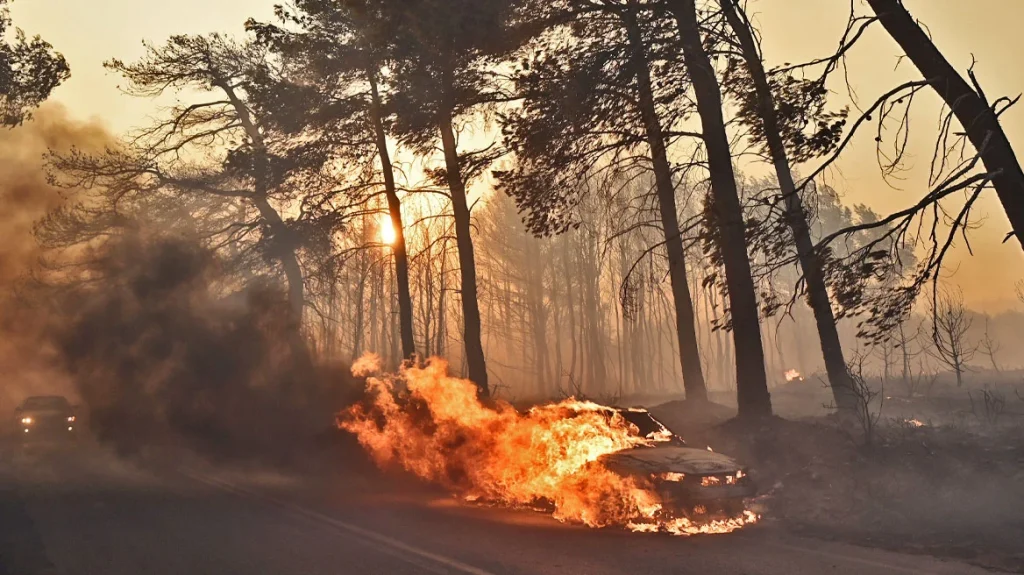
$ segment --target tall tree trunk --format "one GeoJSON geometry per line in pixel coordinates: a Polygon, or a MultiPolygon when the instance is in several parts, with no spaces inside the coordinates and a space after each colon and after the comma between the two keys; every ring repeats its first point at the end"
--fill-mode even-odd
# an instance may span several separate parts
{"type": "MultiPolygon", "coordinates": [[[[561,382],[562,371],[564,358],[563,357],[562,339],[563,333],[561,321],[563,306],[560,305],[560,292],[558,286],[560,282],[556,279],[559,277],[553,253],[552,254],[552,274],[553,278],[551,291],[552,311],[552,324],[554,340],[554,372],[546,392],[549,397],[554,397],[561,382]]],[[[559,249],[559,242],[565,240],[565,236],[553,241],[552,246],[553,251],[559,249]]]]}
{"type": "Polygon", "coordinates": [[[968,138],[979,153],[987,170],[994,173],[993,184],[1018,241],[1024,248],[1024,173],[990,103],[979,89],[972,88],[950,64],[899,0],[867,0],[887,32],[900,46],[906,55],[954,114],[965,130],[968,138]]]}
{"type": "Polygon", "coordinates": [[[447,279],[446,266],[448,255],[446,242],[442,242],[441,247],[441,254],[437,316],[437,332],[435,337],[436,355],[443,358],[445,354],[446,322],[446,294],[447,290],[446,283],[447,279]]]}
{"type": "Polygon", "coordinates": [[[809,300],[815,319],[821,348],[831,389],[837,406],[842,409],[854,409],[856,405],[833,311],[826,285],[821,260],[815,250],[802,200],[797,192],[785,146],[777,119],[775,103],[749,22],[734,0],[719,0],[725,15],[738,40],[756,92],[759,114],[763,123],[765,139],[785,201],[787,221],[793,233],[799,260],[807,286],[809,300]]]}
{"type": "Polygon", "coordinates": [[[760,331],[757,302],[745,238],[745,225],[732,164],[732,158],[723,118],[721,93],[714,69],[702,43],[694,0],[671,0],[670,6],[679,26],[685,61],[694,90],[708,159],[715,214],[720,229],[722,254],[724,262],[736,350],[736,375],[739,418],[748,418],[770,415],[772,411],[764,364],[765,360],[760,331]]]}
{"type": "Polygon", "coordinates": [[[380,347],[378,352],[388,368],[390,368],[390,352],[391,346],[389,341],[391,308],[390,303],[390,297],[385,296],[385,287],[387,280],[387,266],[381,261],[380,270],[380,280],[377,284],[378,296],[380,300],[380,312],[379,335],[380,347]]]}
{"type": "MultiPolygon", "coordinates": [[[[618,387],[620,394],[624,393],[626,382],[626,357],[624,343],[625,341],[622,326],[624,319],[622,316],[622,306],[620,301],[613,308],[615,323],[615,330],[618,364],[618,387]]],[[[622,255],[622,241],[621,239],[616,243],[617,251],[617,263],[619,263],[619,278],[624,277],[625,273],[622,263],[623,258],[622,255]]],[[[624,280],[620,280],[616,285],[621,285],[624,280]]]]}
{"type": "Polygon", "coordinates": [[[378,272],[375,266],[368,269],[371,280],[370,284],[371,296],[369,299],[369,320],[367,330],[369,334],[368,342],[370,351],[374,353],[381,353],[381,343],[378,339],[377,321],[379,308],[381,304],[381,299],[378,292],[379,286],[378,272]]]}
{"type": "Polygon", "coordinates": [[[445,160],[447,181],[451,195],[461,276],[461,296],[464,326],[465,357],[469,378],[478,388],[478,393],[484,397],[489,395],[488,377],[482,343],[481,322],[477,292],[476,267],[471,232],[470,213],[453,129],[450,108],[446,108],[439,119],[439,124],[445,160]]]}
{"type": "Polygon", "coordinates": [[[901,321],[898,327],[899,343],[902,359],[902,370],[901,374],[904,386],[909,386],[911,369],[910,364],[910,354],[907,348],[908,342],[905,331],[904,322],[901,321]]]}
{"type": "MultiPolygon", "coordinates": [[[[575,314],[575,306],[572,285],[572,279],[575,275],[570,264],[570,258],[571,256],[569,240],[575,240],[575,235],[565,238],[568,240],[563,243],[562,254],[566,285],[566,301],[568,313],[571,350],[571,354],[570,365],[568,375],[571,381],[575,378],[575,372],[577,360],[577,324],[575,314]]],[[[559,376],[559,386],[561,382],[561,373],[559,376]]]]}
{"type": "Polygon", "coordinates": [[[257,193],[253,198],[253,202],[273,235],[276,246],[275,255],[282,267],[287,285],[287,295],[291,317],[288,338],[290,348],[295,359],[302,368],[312,367],[312,360],[308,344],[302,332],[305,301],[304,279],[301,267],[297,256],[292,232],[285,224],[279,213],[270,205],[265,193],[257,193]]]}
{"type": "Polygon", "coordinates": [[[602,336],[600,324],[600,303],[598,291],[600,284],[600,268],[597,261],[598,256],[594,240],[589,234],[580,234],[586,243],[581,251],[583,256],[581,263],[582,278],[581,295],[581,325],[584,331],[584,341],[586,346],[587,364],[589,368],[589,380],[585,378],[581,381],[581,386],[586,385],[595,393],[600,393],[604,391],[606,382],[606,376],[602,336]]]}
{"type": "Polygon", "coordinates": [[[425,254],[420,254],[426,256],[426,265],[421,266],[421,270],[419,275],[420,283],[420,288],[418,289],[419,299],[419,308],[423,316],[422,328],[424,336],[423,347],[422,347],[429,356],[431,349],[433,302],[433,291],[434,283],[431,272],[432,272],[431,265],[433,254],[432,248],[428,247],[425,254]]]}
{"type": "Polygon", "coordinates": [[[236,113],[237,117],[256,152],[256,166],[254,176],[254,189],[250,198],[273,235],[276,246],[276,256],[281,264],[286,278],[288,289],[288,299],[292,317],[289,332],[289,343],[295,360],[301,368],[310,368],[312,363],[309,347],[302,333],[305,300],[303,275],[297,256],[295,239],[292,232],[284,222],[279,212],[270,205],[268,198],[270,187],[268,183],[269,173],[269,154],[262,133],[254,122],[247,106],[238,96],[233,86],[227,80],[215,80],[214,85],[222,89],[236,113]]]}
{"type": "Polygon", "coordinates": [[[362,353],[362,349],[364,329],[364,309],[365,289],[368,270],[363,265],[360,270],[360,275],[356,292],[355,303],[355,322],[354,320],[352,359],[354,361],[360,357],[362,353]]]}
{"type": "Polygon", "coordinates": [[[374,127],[377,148],[385,185],[385,193],[395,238],[392,246],[398,298],[399,318],[403,358],[407,359],[413,357],[416,353],[413,328],[412,305],[410,292],[407,248],[401,211],[401,203],[397,193],[392,164],[387,146],[386,134],[384,128],[381,110],[381,102],[375,75],[372,71],[367,71],[371,89],[371,117],[374,127]]]}
{"type": "Polygon", "coordinates": [[[669,272],[675,311],[675,323],[684,386],[687,399],[699,402],[707,401],[707,393],[697,339],[694,309],[687,274],[684,248],[679,228],[675,191],[662,128],[654,101],[647,52],[640,27],[633,12],[629,10],[625,16],[631,51],[631,63],[637,78],[638,98],[654,169],[658,200],[668,258],[669,272]]]}
{"type": "Polygon", "coordinates": [[[294,243],[291,238],[291,232],[287,227],[280,215],[270,204],[265,196],[255,196],[252,200],[274,236],[277,247],[275,255],[281,264],[287,283],[289,305],[294,316],[301,325],[305,302],[303,274],[294,247],[294,243]]]}
{"type": "Polygon", "coordinates": [[[538,389],[542,391],[547,389],[547,376],[549,368],[547,334],[547,315],[544,303],[544,284],[543,279],[545,268],[540,254],[539,241],[532,238],[525,238],[525,248],[527,259],[525,263],[526,268],[525,272],[527,281],[526,306],[532,320],[530,324],[533,332],[534,358],[538,389]]]}

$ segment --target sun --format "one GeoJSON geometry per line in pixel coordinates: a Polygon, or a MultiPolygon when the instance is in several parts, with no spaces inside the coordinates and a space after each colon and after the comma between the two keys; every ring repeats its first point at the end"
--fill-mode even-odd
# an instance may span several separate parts
{"type": "Polygon", "coordinates": [[[387,245],[393,245],[396,240],[396,232],[389,214],[384,214],[380,220],[380,238],[382,242],[387,245]]]}

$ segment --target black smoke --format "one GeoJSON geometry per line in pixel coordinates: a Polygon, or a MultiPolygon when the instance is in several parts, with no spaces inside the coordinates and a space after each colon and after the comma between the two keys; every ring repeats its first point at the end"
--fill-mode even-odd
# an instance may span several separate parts
{"type": "Polygon", "coordinates": [[[329,372],[295,360],[289,342],[289,308],[282,290],[272,282],[250,282],[234,290],[232,278],[225,276],[216,255],[197,242],[173,235],[132,233],[108,243],[95,260],[86,284],[62,291],[54,334],[59,355],[89,413],[89,426],[99,440],[114,446],[120,453],[136,453],[157,446],[186,448],[216,459],[247,457],[284,457],[333,425],[333,415],[352,388],[341,370],[329,372]]]}

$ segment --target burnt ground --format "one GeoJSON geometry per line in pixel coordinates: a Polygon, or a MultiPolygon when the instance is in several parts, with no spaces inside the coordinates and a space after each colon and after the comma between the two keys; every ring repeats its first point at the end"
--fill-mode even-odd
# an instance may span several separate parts
{"type": "MultiPolygon", "coordinates": [[[[754,425],[741,425],[732,418],[736,410],[725,405],[695,406],[676,400],[652,407],[653,412],[695,446],[708,445],[749,465],[762,493],[757,503],[767,519],[801,535],[861,545],[954,558],[981,566],[1012,572],[1024,572],[1024,444],[1024,406],[1011,379],[1002,384],[977,383],[963,388],[938,385],[927,396],[885,395],[873,441],[867,446],[858,421],[843,421],[823,408],[830,394],[816,384],[793,385],[772,391],[777,417],[754,425]],[[989,391],[989,407],[985,408],[984,391],[989,391]]],[[[879,414],[877,399],[871,410],[879,414]]]]}

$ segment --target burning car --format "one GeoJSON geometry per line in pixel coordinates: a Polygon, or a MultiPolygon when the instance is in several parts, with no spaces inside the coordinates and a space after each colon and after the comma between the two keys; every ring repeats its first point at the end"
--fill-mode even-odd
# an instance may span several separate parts
{"type": "Polygon", "coordinates": [[[621,417],[636,428],[637,433],[651,442],[647,444],[602,456],[597,461],[613,472],[652,484],[662,501],[674,511],[689,515],[695,512],[699,514],[715,511],[732,514],[743,510],[743,499],[755,495],[756,487],[746,470],[731,457],[714,452],[710,448],[700,449],[687,446],[684,440],[670,430],[644,408],[607,408],[606,417],[621,417]]]}
{"type": "Polygon", "coordinates": [[[354,435],[380,469],[400,467],[421,479],[443,487],[462,501],[550,512],[555,519],[599,528],[617,526],[644,532],[663,532],[680,535],[728,533],[758,521],[759,515],[743,507],[743,498],[754,493],[754,486],[745,469],[730,458],[704,449],[693,449],[646,410],[616,408],[574,398],[519,408],[499,399],[481,401],[475,383],[450,375],[446,361],[436,357],[422,364],[403,366],[397,374],[382,372],[378,362],[357,361],[353,372],[367,377],[367,397],[338,415],[338,426],[354,435]]]}
{"type": "Polygon", "coordinates": [[[15,409],[15,419],[23,442],[38,440],[75,438],[78,427],[77,415],[74,408],[64,396],[31,396],[15,409]]]}

